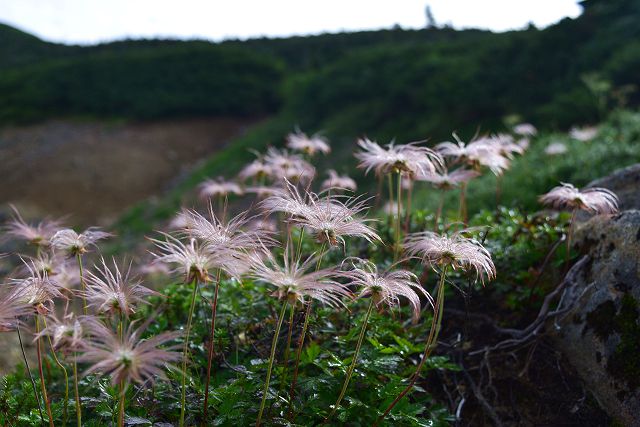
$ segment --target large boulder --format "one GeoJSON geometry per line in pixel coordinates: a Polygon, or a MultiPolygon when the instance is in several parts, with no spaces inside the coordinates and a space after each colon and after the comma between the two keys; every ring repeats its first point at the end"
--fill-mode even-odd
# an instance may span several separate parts
{"type": "Polygon", "coordinates": [[[590,183],[587,187],[602,187],[611,190],[618,196],[620,204],[620,210],[640,210],[640,164],[637,164],[621,169],[603,178],[598,179],[590,183]]]}
{"type": "Polygon", "coordinates": [[[575,243],[582,253],[588,257],[588,261],[577,265],[561,304],[560,308],[575,305],[574,309],[559,322],[558,332],[555,338],[559,349],[563,351],[600,404],[612,417],[624,425],[640,427],[640,279],[639,274],[640,252],[640,210],[629,210],[613,216],[596,216],[579,225],[575,233],[575,243]]]}

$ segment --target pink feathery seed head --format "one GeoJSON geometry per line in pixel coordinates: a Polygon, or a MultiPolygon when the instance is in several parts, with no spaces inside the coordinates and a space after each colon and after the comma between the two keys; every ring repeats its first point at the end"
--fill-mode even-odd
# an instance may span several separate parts
{"type": "Polygon", "coordinates": [[[46,274],[51,277],[56,276],[65,268],[68,263],[68,259],[64,258],[56,253],[50,253],[46,251],[41,251],[36,257],[28,256],[24,256],[29,263],[24,263],[21,269],[21,273],[26,274],[30,272],[29,267],[46,274]]]}
{"type": "Polygon", "coordinates": [[[38,271],[33,264],[23,260],[23,263],[27,266],[28,274],[26,278],[12,279],[9,281],[15,298],[21,303],[29,305],[39,314],[45,315],[52,311],[54,307],[54,300],[57,298],[64,298],[64,296],[60,291],[60,287],[57,282],[51,279],[46,272],[38,271]]]}
{"type": "Polygon", "coordinates": [[[495,145],[495,150],[505,157],[509,159],[513,159],[515,155],[522,155],[524,151],[523,147],[516,143],[511,135],[502,133],[496,134],[488,137],[488,143],[495,145]]]}
{"type": "Polygon", "coordinates": [[[517,135],[525,137],[534,136],[537,134],[537,130],[534,125],[533,125],[529,123],[521,123],[514,126],[513,131],[513,132],[517,135]]]}
{"type": "Polygon", "coordinates": [[[401,297],[405,298],[411,306],[414,323],[419,318],[421,307],[420,296],[425,297],[432,306],[433,301],[430,295],[420,285],[416,275],[404,269],[380,272],[375,264],[370,261],[357,258],[346,259],[343,264],[348,263],[352,266],[342,274],[349,280],[348,285],[361,288],[358,298],[371,296],[377,306],[384,304],[391,308],[399,306],[401,297]]]}
{"type": "Polygon", "coordinates": [[[317,194],[309,192],[300,192],[296,186],[285,179],[285,187],[280,191],[276,192],[259,203],[259,208],[267,214],[280,212],[292,217],[302,216],[308,209],[311,202],[308,198],[315,197],[317,201],[317,194]]]}
{"type": "Polygon", "coordinates": [[[2,285],[0,288],[0,332],[9,332],[14,330],[20,324],[19,318],[32,313],[32,307],[24,301],[20,294],[16,292],[8,286],[2,285]]]}
{"type": "Polygon", "coordinates": [[[293,304],[297,302],[303,303],[310,299],[314,299],[326,305],[334,307],[345,306],[343,299],[352,297],[350,293],[345,286],[335,280],[338,271],[334,268],[330,268],[313,271],[317,261],[315,254],[302,261],[291,262],[288,247],[284,252],[282,264],[278,262],[270,251],[264,251],[259,255],[252,256],[250,275],[255,280],[266,284],[275,287],[274,295],[280,299],[286,299],[293,304]]]}
{"type": "Polygon", "coordinates": [[[82,346],[84,337],[82,324],[80,319],[72,312],[64,315],[61,320],[52,313],[48,316],[47,327],[40,332],[35,338],[36,340],[44,336],[51,337],[54,349],[62,351],[67,355],[80,350],[82,346]]]}
{"type": "Polygon", "coordinates": [[[381,240],[375,232],[367,223],[371,221],[360,217],[368,208],[365,200],[337,195],[324,195],[320,197],[315,193],[308,191],[301,192],[293,185],[288,183],[287,192],[272,196],[261,202],[260,207],[267,213],[282,212],[288,215],[291,223],[307,228],[314,233],[320,242],[327,243],[331,246],[344,245],[344,237],[360,237],[372,242],[381,240]]]}
{"type": "Polygon", "coordinates": [[[618,212],[618,198],[615,193],[607,189],[594,187],[580,190],[571,184],[565,183],[561,184],[539,198],[540,202],[547,206],[560,210],[582,210],[596,214],[613,214],[618,212]]]}
{"type": "Polygon", "coordinates": [[[418,174],[425,174],[432,173],[440,169],[444,164],[442,157],[439,153],[429,148],[417,145],[419,143],[411,143],[400,145],[389,144],[384,148],[369,139],[366,138],[358,140],[358,145],[362,150],[355,153],[355,156],[360,162],[357,167],[365,169],[365,174],[372,170],[379,176],[394,173],[405,173],[412,177],[418,174]]]}
{"type": "Polygon", "coordinates": [[[55,249],[62,250],[70,256],[74,256],[88,252],[90,247],[95,247],[98,241],[114,236],[110,233],[104,232],[96,227],[91,227],[79,234],[71,229],[63,229],[55,233],[51,240],[51,244],[55,249]]]}
{"type": "Polygon", "coordinates": [[[566,145],[560,142],[552,142],[546,147],[544,151],[546,155],[553,156],[560,155],[565,153],[569,150],[568,149],[566,145]]]}
{"type": "Polygon", "coordinates": [[[465,271],[473,271],[483,284],[485,279],[492,280],[496,275],[496,270],[490,254],[477,240],[463,236],[470,230],[461,230],[449,236],[445,234],[441,235],[433,232],[424,232],[409,234],[405,239],[404,247],[408,254],[420,258],[425,265],[443,268],[448,266],[465,271]]]}
{"type": "Polygon", "coordinates": [[[225,181],[221,179],[213,180],[209,179],[202,182],[199,186],[199,195],[201,199],[206,200],[221,196],[226,196],[231,194],[240,195],[244,193],[240,185],[232,181],[225,181]]]}
{"type": "Polygon", "coordinates": [[[281,182],[286,180],[293,182],[309,183],[314,179],[316,171],[314,167],[300,156],[291,154],[284,150],[280,151],[272,147],[268,149],[263,161],[271,168],[273,178],[281,182]]]}
{"type": "Polygon", "coordinates": [[[257,199],[263,200],[268,197],[279,193],[283,191],[282,187],[278,186],[252,186],[246,188],[246,193],[251,193],[256,195],[257,199]]]}
{"type": "Polygon", "coordinates": [[[599,131],[597,127],[584,127],[582,128],[574,127],[570,130],[569,134],[572,138],[583,142],[587,142],[595,138],[599,131]]]}
{"type": "Polygon", "coordinates": [[[327,140],[319,135],[316,134],[311,137],[309,137],[304,133],[298,130],[286,136],[287,147],[293,150],[302,152],[311,156],[315,155],[317,153],[328,154],[331,150],[327,140]]]}
{"type": "Polygon", "coordinates": [[[260,179],[273,176],[273,172],[272,168],[261,159],[256,159],[242,168],[238,175],[238,178],[243,181],[252,178],[260,179]]]}
{"type": "Polygon", "coordinates": [[[249,217],[246,211],[239,214],[227,221],[223,221],[217,217],[211,205],[209,205],[208,218],[195,211],[186,211],[184,214],[188,216],[191,227],[183,234],[194,237],[207,246],[209,250],[220,254],[224,252],[239,251],[246,251],[258,248],[263,245],[269,246],[275,244],[274,240],[271,233],[264,230],[245,230],[246,225],[256,217],[249,217]]]}
{"type": "Polygon", "coordinates": [[[76,360],[80,362],[87,362],[91,365],[84,374],[110,375],[113,385],[123,383],[128,384],[132,382],[143,384],[152,383],[157,379],[165,379],[164,371],[170,367],[172,363],[178,361],[181,357],[176,344],[161,348],[166,344],[177,339],[181,334],[177,332],[167,332],[145,339],[141,338],[144,331],[145,325],[135,330],[132,325],[125,329],[120,337],[109,328],[93,317],[87,320],[85,327],[90,337],[84,342],[83,351],[76,360]]]}
{"type": "Polygon", "coordinates": [[[169,221],[168,228],[170,230],[189,229],[193,227],[193,224],[191,224],[189,215],[187,213],[187,209],[183,208],[169,221]]]}
{"type": "Polygon", "coordinates": [[[131,262],[123,275],[114,258],[112,261],[113,266],[111,269],[105,262],[104,258],[101,258],[101,264],[93,266],[96,273],[89,271],[86,276],[86,283],[87,287],[85,295],[89,307],[94,307],[98,313],[114,314],[119,313],[128,316],[134,313],[136,306],[142,303],[147,303],[146,298],[152,295],[159,295],[158,293],[141,285],[141,282],[131,277],[131,262]]]}
{"type": "Polygon", "coordinates": [[[466,183],[482,174],[479,171],[470,169],[459,168],[449,173],[445,168],[441,173],[436,173],[424,176],[418,176],[416,180],[429,182],[435,187],[442,190],[449,190],[458,187],[461,183],[466,183]]]}
{"type": "Polygon", "coordinates": [[[31,225],[24,220],[15,206],[10,205],[13,212],[12,218],[3,228],[7,237],[12,237],[19,240],[25,241],[30,244],[37,246],[48,246],[52,237],[62,226],[60,220],[50,220],[46,219],[36,224],[31,225]]]}
{"type": "Polygon", "coordinates": [[[367,224],[372,221],[361,216],[368,208],[366,201],[360,198],[350,198],[336,196],[327,196],[317,201],[313,202],[303,215],[291,220],[298,225],[310,229],[316,236],[317,240],[330,246],[345,245],[345,237],[363,238],[371,243],[383,242],[373,228],[367,224]]]}
{"type": "Polygon", "coordinates": [[[515,143],[518,145],[522,148],[523,152],[529,149],[530,145],[530,139],[526,137],[522,137],[515,143]]]}
{"type": "Polygon", "coordinates": [[[187,244],[167,233],[161,233],[165,240],[150,239],[159,251],[158,253],[152,252],[152,254],[155,258],[154,262],[167,264],[173,266],[173,273],[183,273],[187,284],[195,281],[202,283],[210,282],[211,278],[209,273],[216,265],[214,257],[203,245],[199,245],[195,239],[191,238],[187,244]]]}
{"type": "Polygon", "coordinates": [[[65,289],[68,291],[78,287],[77,286],[81,283],[80,270],[78,264],[74,262],[67,262],[58,265],[55,276],[56,281],[60,287],[65,289]]]}
{"type": "Polygon", "coordinates": [[[277,233],[278,229],[278,225],[275,220],[259,217],[254,219],[247,223],[246,228],[247,230],[258,231],[265,231],[269,233],[277,233]]]}
{"type": "Polygon", "coordinates": [[[510,165],[509,158],[504,155],[502,145],[487,137],[483,137],[473,140],[466,145],[455,133],[453,135],[456,142],[444,142],[437,145],[436,150],[443,156],[451,159],[455,162],[460,162],[465,163],[473,169],[477,170],[483,167],[487,167],[493,173],[498,176],[502,174],[510,165]]]}
{"type": "Polygon", "coordinates": [[[347,175],[339,175],[335,170],[331,169],[327,171],[329,177],[321,183],[321,190],[327,190],[331,189],[334,191],[342,191],[347,190],[354,191],[357,189],[357,185],[355,181],[347,175]]]}

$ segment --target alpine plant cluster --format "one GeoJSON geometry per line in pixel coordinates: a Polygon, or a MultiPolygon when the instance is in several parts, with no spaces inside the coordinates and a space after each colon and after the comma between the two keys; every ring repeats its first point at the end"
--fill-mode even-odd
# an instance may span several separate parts
{"type": "MultiPolygon", "coordinates": [[[[314,156],[330,154],[331,148],[326,138],[297,131],[286,137],[286,149],[270,148],[241,170],[235,180],[207,179],[198,188],[205,210],[182,209],[166,228],[149,237],[150,261],[138,265],[129,260],[101,256],[101,244],[115,236],[94,226],[79,233],[53,218],[30,224],[14,208],[13,217],[4,225],[2,238],[20,249],[13,255],[18,266],[0,286],[0,333],[16,333],[35,342],[38,367],[28,367],[43,423],[54,425],[43,362],[52,360],[64,374],[66,386],[63,423],[82,425],[84,398],[78,393],[80,380],[108,377],[116,391],[117,425],[124,425],[128,401],[160,381],[175,381],[175,404],[180,408],[179,425],[207,424],[221,401],[210,396],[212,375],[220,368],[216,345],[216,316],[220,286],[242,287],[248,280],[259,285],[274,308],[266,324],[272,325],[270,353],[264,368],[264,385],[256,399],[255,424],[294,421],[301,390],[299,374],[300,356],[309,344],[308,327],[320,305],[356,318],[358,340],[334,401],[316,421],[330,424],[343,405],[363,346],[372,312],[391,312],[407,307],[413,325],[429,318],[429,335],[422,338],[424,351],[403,390],[385,398],[388,403],[376,424],[393,412],[395,406],[410,392],[437,343],[443,317],[445,287],[461,274],[484,285],[497,275],[492,258],[479,239],[482,230],[466,228],[466,189],[469,182],[487,171],[499,177],[509,168],[514,157],[524,153],[536,131],[532,125],[520,124],[509,134],[486,135],[464,143],[455,133],[454,140],[429,147],[422,143],[380,145],[366,138],[358,141],[355,156],[365,174],[374,173],[383,188],[386,180],[389,188],[372,198],[355,195],[358,186],[353,178],[329,169],[326,177],[319,177],[311,161],[314,156]],[[149,326],[163,319],[162,304],[146,318],[137,317],[139,309],[164,298],[145,284],[141,277],[160,273],[182,283],[190,296],[184,314],[184,324],[172,332],[148,334],[149,326]],[[431,229],[418,228],[412,221],[411,194],[418,185],[432,186],[441,196],[431,229]],[[203,301],[204,289],[210,289],[214,298],[206,300],[212,321],[205,341],[192,333],[196,305],[203,301]],[[452,220],[443,216],[444,192],[460,191],[459,215],[452,220]],[[205,384],[198,414],[188,413],[187,396],[195,381],[205,384]],[[381,206],[381,201],[387,202],[389,234],[380,233],[382,222],[370,212],[371,205],[381,206]],[[252,210],[231,216],[232,199],[242,196],[255,199],[252,210]],[[390,255],[383,263],[362,256],[362,243],[390,255]],[[439,280],[432,296],[416,272],[435,272],[439,280]],[[194,366],[191,356],[193,346],[203,346],[208,354],[206,366],[194,366]],[[272,388],[273,368],[284,363],[286,383],[272,388]],[[287,311],[290,315],[287,345],[283,349],[280,337],[287,311]],[[287,401],[289,410],[275,415],[271,409],[275,401],[287,401]],[[292,328],[299,338],[292,344],[292,328]]],[[[564,183],[539,198],[543,204],[553,209],[609,215],[618,211],[617,196],[603,188],[581,189],[564,183]]]]}

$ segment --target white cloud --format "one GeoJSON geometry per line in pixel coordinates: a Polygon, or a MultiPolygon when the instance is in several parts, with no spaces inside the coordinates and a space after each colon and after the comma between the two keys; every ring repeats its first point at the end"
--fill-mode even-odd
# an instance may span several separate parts
{"type": "Polygon", "coordinates": [[[546,26],[567,16],[576,17],[581,11],[575,0],[312,0],[183,0],[179,1],[159,0],[1,0],[0,5],[0,20],[52,41],[72,43],[87,43],[131,37],[205,38],[214,40],[262,36],[281,36],[350,30],[388,28],[396,24],[406,27],[418,28],[425,24],[425,6],[429,3],[438,23],[451,23],[458,28],[470,27],[487,28],[497,31],[523,27],[532,21],[539,26],[546,26]]]}

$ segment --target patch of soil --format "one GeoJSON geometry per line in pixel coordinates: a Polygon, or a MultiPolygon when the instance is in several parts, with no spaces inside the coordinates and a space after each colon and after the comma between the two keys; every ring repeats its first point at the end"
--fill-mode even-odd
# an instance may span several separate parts
{"type": "Polygon", "coordinates": [[[166,188],[174,178],[243,133],[259,120],[246,118],[202,118],[139,123],[80,122],[65,120],[58,120],[30,126],[5,128],[0,131],[0,204],[13,203],[29,217],[57,216],[74,213],[69,222],[75,225],[107,225],[128,207],[166,188]]]}

